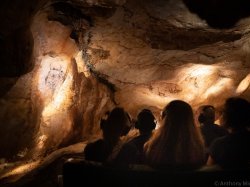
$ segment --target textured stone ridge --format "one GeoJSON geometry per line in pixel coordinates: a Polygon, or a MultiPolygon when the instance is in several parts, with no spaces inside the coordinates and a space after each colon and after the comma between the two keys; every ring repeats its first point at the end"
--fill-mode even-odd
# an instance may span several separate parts
{"type": "Polygon", "coordinates": [[[114,103],[112,99],[113,95],[108,88],[97,80],[89,71],[84,62],[82,53],[78,48],[74,40],[69,36],[72,32],[72,28],[65,26],[58,22],[48,20],[47,13],[39,12],[35,17],[31,28],[34,39],[34,47],[33,51],[34,61],[34,67],[33,71],[18,78],[0,78],[3,84],[6,88],[2,93],[1,101],[0,119],[1,123],[0,140],[0,144],[2,148],[0,151],[0,158],[6,158],[7,160],[34,159],[47,154],[63,146],[86,139],[100,136],[100,130],[99,123],[100,119],[105,112],[113,107],[114,103]]]}
{"type": "Polygon", "coordinates": [[[44,0],[37,3],[29,1],[12,0],[13,4],[4,2],[0,12],[1,23],[0,40],[0,102],[1,106],[0,113],[0,158],[15,159],[36,158],[47,154],[56,149],[82,140],[96,138],[101,135],[99,124],[100,120],[104,113],[117,105],[124,107],[134,118],[142,108],[150,108],[159,119],[160,111],[172,99],[181,99],[190,103],[195,110],[200,104],[212,104],[219,108],[228,96],[240,96],[250,99],[250,67],[249,18],[244,15],[245,19],[235,22],[234,27],[223,29],[212,28],[207,22],[199,17],[192,8],[186,6],[190,0],[174,0],[86,0],[50,1],[44,0]]]}
{"type": "Polygon", "coordinates": [[[249,98],[249,89],[247,88],[240,93],[235,93],[239,84],[249,73],[249,60],[246,59],[249,54],[244,48],[248,48],[247,33],[248,28],[243,24],[233,29],[224,30],[214,29],[210,27],[202,20],[194,14],[190,13],[181,1],[159,1],[155,2],[151,1],[128,1],[122,7],[118,7],[112,17],[108,18],[95,17],[94,21],[95,25],[91,28],[88,48],[89,62],[92,68],[97,74],[106,79],[116,87],[116,102],[123,106],[135,114],[142,107],[148,107],[160,109],[168,102],[173,99],[182,99],[188,101],[195,107],[201,104],[208,103],[220,106],[228,96],[243,95],[249,98]]]}

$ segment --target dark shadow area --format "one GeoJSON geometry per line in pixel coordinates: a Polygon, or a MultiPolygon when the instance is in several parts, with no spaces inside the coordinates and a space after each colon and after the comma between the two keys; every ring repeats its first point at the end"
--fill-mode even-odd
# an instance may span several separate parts
{"type": "Polygon", "coordinates": [[[92,7],[87,4],[89,3],[84,3],[84,2],[77,4],[78,3],[66,2],[57,2],[51,5],[54,11],[49,14],[48,19],[51,20],[58,21],[65,25],[71,25],[74,23],[78,20],[83,20],[87,21],[90,26],[93,26],[94,24],[93,16],[109,18],[111,16],[112,16],[115,11],[115,8],[111,7],[106,7],[94,6],[92,7]]]}
{"type": "Polygon", "coordinates": [[[130,169],[113,168],[108,166],[105,166],[99,163],[93,162],[87,162],[83,160],[71,160],[67,161],[63,167],[63,181],[64,187],[73,186],[218,186],[223,183],[225,184],[229,182],[233,183],[240,182],[242,186],[244,182],[249,184],[250,177],[250,169],[231,170],[211,169],[186,170],[182,169],[166,170],[155,170],[148,167],[144,165],[135,165],[130,169]]]}
{"type": "Polygon", "coordinates": [[[9,78],[5,77],[7,78],[0,78],[0,98],[2,97],[7,93],[8,93],[9,90],[14,86],[18,79],[18,77],[13,77],[9,78]]]}
{"type": "Polygon", "coordinates": [[[18,28],[13,31],[9,31],[8,35],[5,36],[0,34],[0,77],[15,77],[27,73],[32,70],[34,65],[32,56],[34,41],[33,43],[33,38],[31,32],[28,27],[26,27],[18,28]]]}
{"type": "Polygon", "coordinates": [[[192,12],[197,14],[200,18],[205,19],[210,26],[216,28],[230,28],[234,26],[241,18],[244,18],[250,15],[250,1],[244,0],[231,1],[225,0],[183,0],[183,1],[189,9],[192,12]]]}
{"type": "Polygon", "coordinates": [[[238,33],[228,32],[218,32],[208,31],[200,29],[189,29],[177,28],[169,27],[168,30],[162,31],[162,29],[160,28],[155,27],[148,31],[147,37],[151,38],[150,39],[150,44],[153,49],[172,50],[189,50],[197,48],[204,45],[214,44],[214,43],[222,41],[225,43],[233,42],[242,38],[242,34],[238,33]]]}

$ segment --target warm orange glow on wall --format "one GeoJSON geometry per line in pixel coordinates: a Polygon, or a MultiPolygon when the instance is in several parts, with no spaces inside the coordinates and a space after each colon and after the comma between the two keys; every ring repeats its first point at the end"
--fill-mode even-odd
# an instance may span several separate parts
{"type": "Polygon", "coordinates": [[[210,98],[208,97],[214,95],[215,96],[219,94],[220,94],[224,93],[222,92],[231,88],[233,88],[233,80],[228,78],[226,78],[218,80],[215,84],[208,88],[204,94],[204,99],[210,98]]]}
{"type": "Polygon", "coordinates": [[[38,139],[37,145],[37,149],[40,150],[42,150],[44,148],[45,142],[46,141],[48,137],[45,135],[41,135],[38,139]]]}
{"type": "MultiPolygon", "coordinates": [[[[72,70],[70,70],[70,59],[65,56],[59,56],[53,57],[49,56],[45,56],[41,63],[39,73],[38,88],[43,99],[45,104],[45,107],[41,115],[45,118],[54,115],[61,110],[65,110],[71,103],[72,95],[74,94],[72,89],[73,79],[72,70]]],[[[46,124],[46,119],[45,122],[46,124]]]]}
{"type": "Polygon", "coordinates": [[[41,61],[37,73],[37,84],[36,84],[40,99],[42,104],[41,108],[40,125],[40,135],[37,139],[37,144],[35,148],[35,154],[39,154],[43,152],[50,144],[58,145],[67,137],[68,133],[72,130],[73,124],[71,109],[75,102],[76,88],[75,83],[77,75],[77,67],[75,61],[70,59],[69,57],[63,54],[52,54],[41,57],[41,61]]]}
{"type": "Polygon", "coordinates": [[[16,167],[12,170],[11,170],[3,175],[0,179],[2,178],[6,178],[11,176],[13,175],[24,174],[32,170],[37,167],[40,163],[40,161],[34,161],[36,162],[32,162],[24,164],[21,165],[16,167]]]}
{"type": "Polygon", "coordinates": [[[236,91],[237,94],[240,94],[244,92],[249,88],[250,82],[250,74],[248,74],[240,83],[237,88],[236,91]]]}
{"type": "MultiPolygon", "coordinates": [[[[120,91],[116,93],[117,100],[122,101],[131,111],[135,113],[143,107],[155,108],[160,110],[168,103],[173,100],[178,99],[183,100],[190,103],[195,109],[201,105],[206,104],[221,105],[227,97],[232,96],[235,91],[234,81],[231,77],[234,73],[233,71],[225,69],[222,73],[221,69],[221,65],[212,65],[192,64],[190,63],[177,68],[174,70],[174,75],[171,79],[167,80],[156,80],[149,82],[146,84],[141,84],[126,86],[120,91]],[[131,96],[133,102],[128,102],[131,96]]],[[[246,88],[246,84],[249,85],[247,77],[243,82],[246,88]]]]}
{"type": "Polygon", "coordinates": [[[81,73],[83,72],[85,76],[85,77],[89,77],[91,73],[90,72],[84,61],[82,55],[83,57],[82,51],[78,52],[78,53],[75,58],[77,66],[78,72],[81,73]]]}
{"type": "MultiPolygon", "coordinates": [[[[47,55],[43,57],[42,58],[38,73],[39,78],[38,79],[38,89],[45,100],[46,99],[52,99],[53,95],[58,92],[61,86],[64,82],[66,78],[67,70],[69,63],[68,64],[68,59],[64,56],[53,56],[47,55]]],[[[50,102],[49,100],[46,102],[50,102]]]]}

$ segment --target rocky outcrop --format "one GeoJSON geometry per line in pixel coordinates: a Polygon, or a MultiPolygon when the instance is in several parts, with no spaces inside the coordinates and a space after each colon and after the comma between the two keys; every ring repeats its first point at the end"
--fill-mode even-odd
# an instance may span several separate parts
{"type": "Polygon", "coordinates": [[[34,106],[32,103],[31,98],[32,72],[18,79],[15,84],[5,96],[0,99],[1,104],[0,117],[1,126],[0,135],[0,144],[1,148],[0,152],[1,158],[12,159],[22,159],[24,155],[28,152],[28,150],[34,146],[34,139],[38,131],[38,126],[36,123],[36,114],[34,106]]]}
{"type": "Polygon", "coordinates": [[[111,99],[112,95],[108,88],[98,82],[89,72],[82,57],[82,53],[79,49],[74,40],[70,38],[72,29],[54,21],[48,21],[46,14],[41,13],[37,15],[36,20],[33,24],[32,29],[35,39],[36,64],[35,73],[35,81],[33,85],[33,98],[39,110],[39,132],[36,141],[37,145],[33,151],[33,155],[39,154],[43,155],[44,153],[52,151],[61,146],[67,145],[74,142],[89,138],[93,133],[98,137],[100,130],[99,121],[103,113],[114,105],[111,99]]]}
{"type": "Polygon", "coordinates": [[[8,7],[9,3],[5,3],[7,19],[0,23],[5,26],[0,32],[0,49],[6,55],[1,55],[0,82],[0,100],[1,104],[0,117],[1,124],[0,139],[0,158],[35,158],[43,156],[56,149],[81,140],[97,138],[101,134],[99,124],[102,115],[116,105],[124,107],[134,118],[142,108],[150,108],[159,119],[161,109],[170,101],[174,99],[181,99],[190,103],[195,110],[200,104],[210,104],[220,107],[226,98],[232,96],[240,96],[250,99],[249,77],[250,67],[249,18],[232,23],[234,27],[223,29],[212,28],[209,21],[190,7],[189,1],[173,0],[126,0],[98,0],[40,1],[36,3],[27,1],[27,5],[15,0],[12,6],[8,7]],[[12,10],[18,10],[19,16],[12,10]]]}
{"type": "Polygon", "coordinates": [[[30,30],[30,26],[32,22],[34,14],[45,4],[46,0],[42,0],[38,2],[27,0],[22,1],[18,0],[14,0],[12,1],[5,1],[1,2],[0,11],[0,23],[1,27],[0,36],[0,49],[1,53],[0,58],[0,77],[16,77],[24,74],[32,70],[34,63],[32,58],[33,42],[33,38],[30,30]]]}
{"type": "Polygon", "coordinates": [[[31,28],[34,39],[34,47],[33,51],[34,61],[34,67],[33,71],[16,79],[10,79],[2,78],[2,82],[6,84],[6,89],[1,99],[0,121],[1,121],[0,141],[1,145],[0,157],[9,160],[17,160],[30,158],[34,159],[43,156],[60,147],[65,146],[78,141],[100,136],[100,130],[99,123],[100,119],[105,112],[113,107],[114,103],[112,99],[113,95],[110,90],[103,83],[99,83],[95,76],[91,75],[82,57],[82,53],[79,49],[74,40],[70,38],[72,31],[70,27],[65,26],[58,22],[54,21],[49,21],[46,13],[40,12],[35,17],[31,28]],[[15,86],[8,86],[7,79],[10,83],[15,86]]]}
{"type": "Polygon", "coordinates": [[[217,28],[231,28],[241,19],[250,16],[250,2],[242,0],[236,1],[218,0],[211,1],[209,0],[202,1],[196,0],[183,0],[183,2],[188,6],[189,10],[197,14],[203,19],[205,19],[210,26],[217,28]],[[210,13],[213,12],[212,14],[210,13]]]}
{"type": "Polygon", "coordinates": [[[194,107],[208,103],[218,106],[222,104],[227,97],[249,93],[247,88],[240,93],[235,91],[239,84],[249,73],[249,61],[245,59],[248,54],[247,50],[242,50],[248,46],[247,41],[247,33],[248,28],[244,25],[240,25],[234,29],[223,30],[217,30],[210,27],[202,20],[194,14],[190,13],[181,1],[154,1],[141,2],[128,1],[121,7],[117,8],[113,16],[109,18],[104,18],[96,17],[94,22],[95,24],[90,31],[90,43],[88,47],[89,63],[93,70],[111,83],[115,85],[116,89],[116,102],[128,109],[131,112],[136,114],[140,108],[145,107],[156,108],[159,110],[172,99],[182,99],[191,103],[194,107]]]}

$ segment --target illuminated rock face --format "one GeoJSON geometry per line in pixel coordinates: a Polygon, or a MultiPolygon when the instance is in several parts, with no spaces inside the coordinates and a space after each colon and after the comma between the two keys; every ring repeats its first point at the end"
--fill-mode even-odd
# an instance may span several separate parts
{"type": "Polygon", "coordinates": [[[99,135],[99,121],[103,113],[113,105],[110,100],[111,92],[104,86],[99,84],[90,74],[82,58],[82,53],[78,48],[74,40],[70,38],[71,29],[62,25],[58,22],[47,20],[47,14],[39,13],[35,18],[32,28],[35,40],[35,45],[36,63],[33,87],[34,92],[33,97],[35,103],[39,109],[38,114],[39,120],[39,132],[36,138],[36,145],[33,151],[33,155],[42,155],[47,151],[54,150],[59,147],[74,142],[86,139],[93,134],[99,135]]]}
{"type": "Polygon", "coordinates": [[[46,154],[60,147],[79,141],[85,140],[91,137],[96,137],[100,136],[100,130],[99,123],[100,119],[105,112],[113,108],[114,104],[112,99],[113,95],[106,86],[98,82],[94,76],[90,74],[82,58],[82,53],[78,48],[74,40],[70,38],[71,29],[58,22],[52,21],[48,21],[46,14],[39,12],[34,19],[31,29],[34,37],[34,67],[33,71],[17,79],[13,78],[6,79],[2,79],[3,83],[9,80],[10,84],[15,84],[0,100],[1,104],[0,117],[1,123],[0,140],[0,144],[2,148],[0,152],[1,158],[13,159],[32,158],[37,158],[46,154]]]}
{"type": "Polygon", "coordinates": [[[117,87],[117,91],[115,95],[116,102],[123,106],[132,113],[136,114],[138,110],[144,107],[150,108],[158,113],[168,102],[174,99],[181,99],[187,101],[195,108],[202,104],[210,104],[220,107],[227,97],[241,95],[250,99],[248,75],[250,71],[249,56],[249,44],[247,40],[248,36],[244,34],[247,29],[244,25],[238,26],[241,30],[236,29],[226,30],[223,31],[210,28],[207,24],[195,15],[189,12],[181,1],[162,1],[141,3],[129,1],[124,6],[117,9],[113,16],[107,19],[95,18],[95,25],[90,32],[91,37],[87,52],[90,56],[89,62],[95,71],[117,87]],[[240,82],[243,89],[238,88],[240,82]]]}
{"type": "Polygon", "coordinates": [[[150,108],[159,119],[160,111],[172,99],[181,99],[190,103],[195,109],[202,104],[210,104],[220,107],[226,98],[232,96],[240,96],[250,99],[250,51],[248,19],[239,22],[235,28],[224,30],[213,29],[197,16],[189,11],[181,0],[148,0],[144,1],[106,0],[88,0],[84,1],[72,0],[71,3],[60,2],[50,5],[38,12],[32,20],[31,26],[25,29],[27,36],[24,43],[32,41],[32,55],[33,70],[20,77],[1,78],[0,119],[1,123],[0,140],[0,157],[12,158],[35,157],[42,156],[60,147],[82,140],[91,139],[100,135],[99,121],[105,112],[117,105],[124,107],[134,118],[141,108],[150,108]]]}

